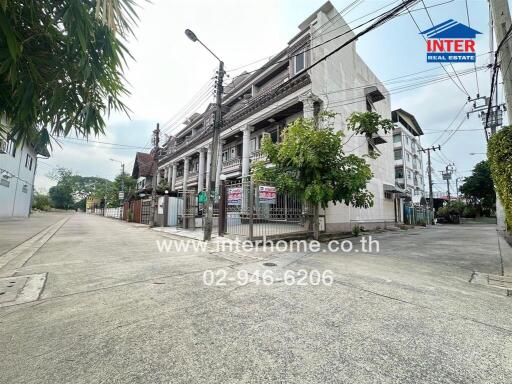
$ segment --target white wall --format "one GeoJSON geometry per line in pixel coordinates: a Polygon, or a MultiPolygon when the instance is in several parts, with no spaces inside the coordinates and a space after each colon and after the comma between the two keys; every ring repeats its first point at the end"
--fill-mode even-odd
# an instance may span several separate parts
{"type": "Polygon", "coordinates": [[[22,147],[18,147],[13,158],[12,153],[0,154],[0,217],[26,217],[29,215],[32,198],[34,177],[36,169],[36,154],[32,147],[27,144],[22,147]],[[27,154],[32,157],[32,166],[30,170],[25,165],[27,154]],[[1,177],[6,174],[9,174],[9,178],[1,177]]]}
{"type": "MultiPolygon", "coordinates": [[[[386,89],[379,80],[357,54],[354,42],[331,56],[320,64],[310,70],[312,82],[312,91],[315,95],[320,97],[324,108],[337,113],[335,121],[335,128],[345,132],[345,139],[344,150],[347,154],[351,153],[361,156],[368,154],[368,145],[365,137],[351,136],[352,132],[346,130],[346,120],[353,111],[366,111],[366,104],[364,88],[371,85],[376,86],[386,98],[374,104],[376,111],[384,118],[391,119],[390,100],[386,89]]],[[[376,160],[365,158],[371,167],[374,176],[368,185],[368,190],[374,194],[374,206],[368,209],[359,209],[344,205],[330,205],[325,212],[328,230],[345,230],[350,228],[351,222],[356,223],[360,221],[375,223],[394,220],[394,204],[393,199],[385,199],[384,194],[384,184],[394,185],[394,162],[392,132],[386,134],[380,131],[380,135],[388,142],[377,146],[382,153],[376,160]]],[[[341,17],[334,18],[337,10],[333,9],[328,14],[320,13],[312,27],[328,25],[330,18],[332,26],[328,28],[322,27],[321,31],[313,36],[312,47],[348,30],[345,22],[341,17]]],[[[315,62],[352,37],[354,33],[350,32],[343,36],[312,50],[311,62],[315,62]]]]}

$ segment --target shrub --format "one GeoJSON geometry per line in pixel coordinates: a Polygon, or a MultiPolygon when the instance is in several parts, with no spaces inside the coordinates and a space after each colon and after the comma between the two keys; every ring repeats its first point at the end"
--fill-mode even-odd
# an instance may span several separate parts
{"type": "Polygon", "coordinates": [[[490,164],[492,177],[497,191],[504,208],[506,221],[508,230],[512,230],[512,126],[506,126],[491,137],[488,143],[488,156],[490,164]]]}
{"type": "Polygon", "coordinates": [[[359,235],[361,231],[361,227],[358,225],[354,225],[352,229],[352,233],[355,237],[359,236],[359,235]]]}
{"type": "Polygon", "coordinates": [[[475,207],[467,205],[463,210],[462,216],[466,218],[475,218],[477,215],[477,210],[475,207]]]}
{"type": "Polygon", "coordinates": [[[32,208],[35,209],[43,211],[49,211],[51,208],[51,200],[48,195],[43,194],[36,192],[35,192],[32,204],[32,208]]]}

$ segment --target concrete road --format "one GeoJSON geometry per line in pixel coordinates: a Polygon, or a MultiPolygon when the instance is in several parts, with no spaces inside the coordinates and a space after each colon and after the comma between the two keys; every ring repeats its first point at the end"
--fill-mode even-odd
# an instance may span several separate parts
{"type": "Polygon", "coordinates": [[[11,264],[5,267],[16,276],[47,273],[45,287],[38,301],[0,308],[0,382],[5,383],[304,383],[508,383],[512,377],[512,301],[503,290],[469,282],[474,271],[498,274],[501,268],[497,236],[493,226],[451,226],[383,233],[373,237],[379,240],[380,252],[328,252],[325,246],[318,253],[218,252],[214,249],[158,252],[156,241],[168,238],[144,227],[88,215],[77,214],[70,217],[35,254],[22,265],[11,264]],[[277,277],[288,271],[332,271],[333,285],[297,284],[301,274],[291,274],[296,283],[288,285],[281,281],[267,285],[255,280],[244,286],[238,283],[248,275],[240,271],[254,272],[264,261],[277,265],[268,267],[277,277]],[[204,270],[214,270],[217,283],[226,274],[225,285],[204,285],[204,270]]]}

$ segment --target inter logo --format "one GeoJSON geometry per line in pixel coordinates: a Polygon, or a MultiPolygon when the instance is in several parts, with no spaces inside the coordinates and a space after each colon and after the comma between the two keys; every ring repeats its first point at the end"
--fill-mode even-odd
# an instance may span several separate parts
{"type": "Polygon", "coordinates": [[[481,33],[465,25],[451,19],[419,33],[427,36],[427,62],[475,62],[476,58],[475,39],[477,34],[481,33]]]}

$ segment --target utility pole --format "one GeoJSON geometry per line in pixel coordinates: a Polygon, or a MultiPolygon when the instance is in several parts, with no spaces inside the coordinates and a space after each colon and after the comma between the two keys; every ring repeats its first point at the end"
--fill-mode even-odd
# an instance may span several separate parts
{"type": "Polygon", "coordinates": [[[156,128],[153,132],[153,162],[156,166],[155,169],[155,173],[152,179],[152,188],[150,208],[149,226],[154,228],[155,224],[155,212],[156,212],[155,208],[157,203],[156,199],[157,181],[158,168],[159,152],[159,140],[160,130],[158,122],[156,128]]]}
{"type": "Polygon", "coordinates": [[[215,185],[216,176],[217,172],[218,152],[219,141],[222,123],[222,102],[224,67],[224,62],[216,55],[188,28],[185,32],[186,36],[193,42],[198,42],[216,58],[219,62],[216,85],[216,105],[213,128],[212,147],[212,153],[210,167],[210,180],[207,180],[207,198],[205,206],[206,215],[204,225],[203,241],[209,241],[211,238],[213,223],[213,203],[218,193],[217,189],[219,186],[215,185]]]}
{"type": "MultiPolygon", "coordinates": [[[[500,44],[511,27],[512,23],[510,11],[507,0],[489,0],[490,2],[495,36],[496,34],[496,43],[500,44]]],[[[512,68],[507,69],[512,59],[510,40],[507,40],[502,46],[499,52],[499,56],[501,65],[501,69],[503,80],[503,85],[507,107],[507,113],[509,124],[512,123],[512,68]]]]}
{"type": "Polygon", "coordinates": [[[123,162],[121,165],[122,166],[121,181],[121,188],[123,195],[123,204],[125,200],[125,191],[124,178],[125,166],[123,162]]]}
{"type": "Polygon", "coordinates": [[[432,173],[431,158],[430,151],[434,151],[442,149],[440,145],[436,146],[438,147],[433,146],[429,148],[425,148],[420,150],[422,152],[427,153],[428,161],[428,170],[429,192],[429,202],[430,208],[433,212],[434,207],[433,200],[433,188],[432,173]]]}
{"type": "MultiPolygon", "coordinates": [[[[503,41],[512,24],[510,11],[507,0],[489,0],[490,8],[492,16],[492,24],[494,27],[494,32],[496,37],[496,41],[498,45],[503,41]]],[[[503,80],[503,86],[507,108],[508,123],[512,125],[512,68],[510,68],[512,57],[511,53],[510,38],[500,48],[499,55],[503,80]]],[[[504,210],[498,193],[496,193],[496,213],[498,229],[503,230],[506,228],[504,210]]]]}
{"type": "Polygon", "coordinates": [[[445,172],[442,172],[443,179],[446,180],[447,184],[447,192],[448,200],[449,204],[451,202],[450,185],[451,176],[454,170],[453,166],[455,165],[453,164],[448,164],[447,166],[446,164],[445,172]]]}

